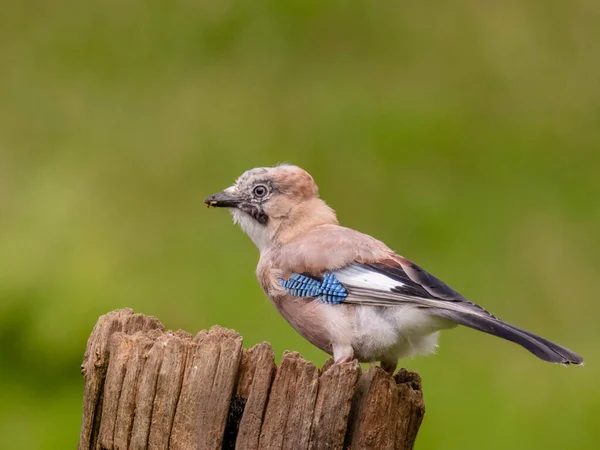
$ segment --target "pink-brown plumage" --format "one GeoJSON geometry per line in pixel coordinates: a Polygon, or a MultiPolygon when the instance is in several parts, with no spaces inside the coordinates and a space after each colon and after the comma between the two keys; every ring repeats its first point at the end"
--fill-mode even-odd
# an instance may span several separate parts
{"type": "Polygon", "coordinates": [[[394,372],[398,358],[432,352],[436,349],[439,331],[460,324],[516,342],[544,360],[565,364],[583,364],[583,359],[574,352],[502,321],[468,300],[439,280],[373,237],[339,225],[335,212],[319,197],[317,185],[310,174],[295,166],[284,165],[272,168],[257,168],[246,172],[229,188],[206,199],[208,205],[229,207],[234,215],[234,219],[251,238],[261,252],[256,272],[263,290],[284,318],[303,336],[314,345],[333,355],[336,362],[347,361],[357,357],[360,361],[381,361],[383,367],[394,372]],[[328,273],[344,291],[343,301],[327,302],[317,296],[299,296],[281,284],[293,274],[304,274],[318,284],[328,273]]]}

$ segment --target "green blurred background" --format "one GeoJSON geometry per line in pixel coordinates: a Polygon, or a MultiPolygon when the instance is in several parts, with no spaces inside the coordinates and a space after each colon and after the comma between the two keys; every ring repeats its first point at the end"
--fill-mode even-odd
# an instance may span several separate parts
{"type": "Polygon", "coordinates": [[[599,340],[600,242],[600,5],[594,1],[410,2],[234,1],[115,1],[91,2],[31,0],[3,3],[0,24],[0,443],[1,449],[62,449],[76,446],[80,423],[82,384],[79,369],[87,338],[99,314],[125,306],[159,317],[168,328],[195,331],[218,323],[242,333],[246,346],[268,339],[279,356],[286,349],[298,350],[319,366],[328,357],[299,337],[266,300],[253,274],[259,253],[224,211],[205,210],[203,198],[229,185],[246,169],[288,161],[310,171],[343,224],[374,235],[503,318],[568,346],[588,358],[585,368],[566,368],[543,363],[513,344],[466,329],[443,333],[439,355],[400,363],[422,374],[427,411],[416,449],[596,449],[600,440],[599,340]]]}

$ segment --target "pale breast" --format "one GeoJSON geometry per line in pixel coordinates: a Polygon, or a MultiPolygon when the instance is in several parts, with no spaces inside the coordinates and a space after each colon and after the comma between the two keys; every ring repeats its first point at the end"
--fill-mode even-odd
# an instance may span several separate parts
{"type": "Polygon", "coordinates": [[[327,353],[332,354],[332,344],[345,344],[350,345],[354,338],[355,320],[354,308],[350,305],[332,305],[324,303],[317,299],[306,297],[294,297],[281,287],[279,281],[282,274],[281,270],[274,268],[272,263],[273,259],[268,255],[262,255],[257,270],[257,276],[262,287],[268,297],[287,322],[300,334],[310,342],[327,353]]]}

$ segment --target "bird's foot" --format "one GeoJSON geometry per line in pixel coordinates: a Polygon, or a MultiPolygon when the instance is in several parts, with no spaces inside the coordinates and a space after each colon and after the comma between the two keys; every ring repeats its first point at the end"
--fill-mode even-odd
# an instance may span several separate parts
{"type": "Polygon", "coordinates": [[[344,357],[334,360],[334,364],[340,364],[347,363],[353,361],[353,356],[344,356],[344,357]]]}
{"type": "Polygon", "coordinates": [[[354,359],[354,352],[352,346],[335,346],[335,344],[333,348],[334,364],[340,364],[350,362],[354,359]]]}
{"type": "Polygon", "coordinates": [[[387,372],[388,374],[393,375],[397,367],[397,360],[393,361],[381,361],[380,366],[383,370],[387,372]]]}

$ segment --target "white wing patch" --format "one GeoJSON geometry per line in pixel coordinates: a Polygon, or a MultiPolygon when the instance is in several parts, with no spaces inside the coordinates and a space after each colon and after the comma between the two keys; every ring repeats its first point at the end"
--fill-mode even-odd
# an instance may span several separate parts
{"type": "Polygon", "coordinates": [[[411,293],[403,293],[401,288],[407,284],[361,266],[353,265],[333,272],[338,280],[348,289],[348,296],[343,302],[365,305],[380,306],[397,306],[410,304],[428,308],[435,308],[468,313],[472,315],[489,317],[489,312],[482,310],[474,309],[469,302],[457,301],[448,301],[417,296],[411,293]]]}
{"type": "Polygon", "coordinates": [[[404,286],[404,283],[393,279],[383,274],[375,272],[360,266],[351,266],[334,272],[338,280],[344,285],[348,287],[361,288],[372,290],[379,290],[391,292],[392,288],[396,288],[404,286]]]}

